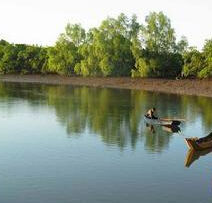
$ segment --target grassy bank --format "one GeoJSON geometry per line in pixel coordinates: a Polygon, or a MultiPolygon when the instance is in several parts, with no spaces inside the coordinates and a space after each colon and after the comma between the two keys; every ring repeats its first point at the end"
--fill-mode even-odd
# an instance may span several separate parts
{"type": "Polygon", "coordinates": [[[86,86],[99,87],[120,88],[125,89],[133,89],[153,91],[180,94],[194,95],[212,97],[212,80],[208,80],[186,79],[182,80],[160,79],[148,79],[134,78],[124,77],[112,78],[114,77],[107,78],[89,77],[85,78],[81,77],[70,77],[55,75],[0,75],[0,82],[17,82],[34,83],[51,84],[74,85],[86,86]]]}

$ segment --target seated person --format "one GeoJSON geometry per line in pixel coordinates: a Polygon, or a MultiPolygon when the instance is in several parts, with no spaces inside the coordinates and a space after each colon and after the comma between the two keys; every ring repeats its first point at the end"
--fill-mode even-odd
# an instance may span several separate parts
{"type": "Polygon", "coordinates": [[[153,114],[157,111],[156,110],[153,106],[153,108],[148,110],[145,116],[148,118],[153,119],[158,119],[158,117],[157,117],[153,114]]]}

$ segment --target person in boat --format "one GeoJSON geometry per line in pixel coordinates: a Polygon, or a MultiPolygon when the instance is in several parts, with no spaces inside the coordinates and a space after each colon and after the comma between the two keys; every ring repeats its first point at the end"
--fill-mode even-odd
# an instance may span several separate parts
{"type": "Polygon", "coordinates": [[[156,112],[156,108],[154,107],[150,109],[149,109],[146,114],[145,116],[148,118],[153,119],[157,119],[159,118],[155,116],[154,113],[156,112]]]}

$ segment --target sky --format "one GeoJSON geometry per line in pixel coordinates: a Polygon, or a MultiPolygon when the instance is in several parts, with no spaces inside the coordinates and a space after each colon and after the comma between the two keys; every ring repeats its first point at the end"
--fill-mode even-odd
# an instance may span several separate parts
{"type": "Polygon", "coordinates": [[[190,46],[195,46],[199,49],[202,48],[206,39],[212,38],[212,0],[0,0],[0,39],[4,39],[12,43],[21,43],[42,45],[45,46],[54,45],[60,33],[64,32],[64,28],[68,22],[73,23],[80,23],[86,29],[99,26],[102,20],[108,17],[116,17],[123,12],[129,17],[133,14],[137,14],[139,23],[144,23],[146,17],[152,10],[157,12],[162,11],[171,19],[172,26],[175,30],[177,38],[178,40],[183,35],[187,37],[190,46]]]}

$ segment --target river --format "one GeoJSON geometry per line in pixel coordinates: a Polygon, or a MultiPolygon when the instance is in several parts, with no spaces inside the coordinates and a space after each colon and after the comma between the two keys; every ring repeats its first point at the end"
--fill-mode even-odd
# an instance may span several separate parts
{"type": "Polygon", "coordinates": [[[79,202],[98,203],[102,202],[117,203],[133,202],[156,203],[172,202],[189,203],[211,202],[212,196],[212,155],[211,150],[200,153],[191,154],[188,150],[184,140],[185,137],[203,137],[212,131],[212,98],[169,94],[134,90],[129,90],[102,88],[96,88],[56,85],[47,85],[12,83],[0,83],[0,198],[0,202],[5,203],[72,203],[79,202]],[[171,129],[158,126],[147,126],[143,118],[147,108],[157,107],[157,114],[162,117],[175,117],[187,119],[176,129],[171,129]]]}

